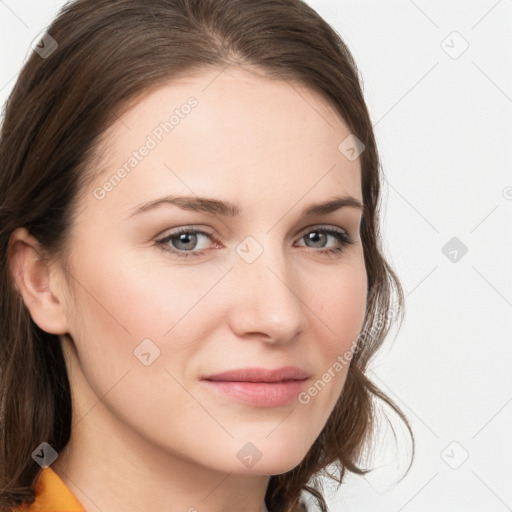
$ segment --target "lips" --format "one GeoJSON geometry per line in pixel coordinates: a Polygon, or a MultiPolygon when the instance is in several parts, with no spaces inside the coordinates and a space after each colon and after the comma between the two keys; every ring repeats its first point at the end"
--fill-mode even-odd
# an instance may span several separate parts
{"type": "Polygon", "coordinates": [[[251,406],[269,408],[273,407],[286,406],[296,403],[298,394],[302,392],[310,375],[306,370],[293,366],[287,366],[275,369],[259,368],[243,368],[206,376],[201,379],[206,389],[228,399],[251,406]]]}
{"type": "Polygon", "coordinates": [[[305,370],[295,366],[280,367],[282,368],[272,369],[254,367],[232,370],[202,377],[202,380],[232,382],[251,382],[256,383],[260,382],[267,383],[283,382],[297,380],[304,380],[310,377],[310,374],[305,370]]]}

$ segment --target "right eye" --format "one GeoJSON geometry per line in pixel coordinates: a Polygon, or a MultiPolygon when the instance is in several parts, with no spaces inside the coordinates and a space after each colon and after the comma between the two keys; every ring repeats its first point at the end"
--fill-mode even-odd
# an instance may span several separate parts
{"type": "Polygon", "coordinates": [[[184,227],[172,232],[165,237],[157,241],[156,244],[165,252],[177,255],[178,257],[201,256],[206,247],[201,248],[197,251],[193,250],[202,239],[212,239],[212,235],[204,231],[186,227],[184,227]],[[173,242],[170,247],[169,242],[173,242]]]}

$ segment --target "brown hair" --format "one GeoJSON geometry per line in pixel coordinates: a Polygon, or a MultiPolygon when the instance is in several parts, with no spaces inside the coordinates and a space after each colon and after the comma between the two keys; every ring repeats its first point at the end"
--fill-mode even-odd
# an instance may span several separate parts
{"type": "Polygon", "coordinates": [[[374,397],[390,405],[405,423],[413,439],[412,463],[414,456],[414,437],[406,417],[395,403],[365,376],[369,361],[382,344],[399,312],[403,320],[403,293],[400,282],[383,255],[379,230],[380,164],[370,118],[363,97],[356,64],[340,36],[303,0],[79,0],[66,4],[47,31],[59,46],[44,58],[35,51],[26,62],[7,101],[0,143],[0,320],[0,511],[35,500],[34,483],[41,470],[30,454],[45,440],[58,452],[70,441],[72,398],[59,336],[42,331],[33,321],[14,282],[9,260],[9,239],[14,230],[24,226],[39,243],[47,258],[64,258],[75,213],[74,206],[97,170],[93,164],[98,156],[100,136],[114,122],[119,113],[142,94],[183,74],[235,64],[261,69],[270,79],[287,80],[305,85],[331,103],[366,149],[360,154],[364,209],[361,231],[368,282],[368,296],[363,331],[351,361],[343,391],[325,427],[301,463],[289,472],[271,476],[265,498],[270,511],[304,510],[300,496],[303,489],[314,496],[323,512],[328,508],[317,485],[319,475],[330,476],[341,484],[346,470],[361,475],[368,471],[359,467],[361,455],[375,434],[376,414],[374,397]],[[338,479],[323,469],[334,462],[340,470],[338,479]]]}

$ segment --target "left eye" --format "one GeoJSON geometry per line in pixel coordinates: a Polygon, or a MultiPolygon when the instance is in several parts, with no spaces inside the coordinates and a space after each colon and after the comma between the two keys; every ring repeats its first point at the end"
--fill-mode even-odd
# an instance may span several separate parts
{"type": "MultiPolygon", "coordinates": [[[[214,239],[211,234],[200,230],[188,228],[184,228],[175,232],[156,242],[164,252],[172,253],[180,257],[199,256],[206,247],[196,247],[198,243],[201,239],[214,239]]],[[[306,244],[305,246],[312,249],[325,249],[322,251],[315,251],[321,253],[341,253],[346,246],[354,243],[349,235],[344,231],[332,228],[316,228],[310,230],[300,237],[299,240],[305,240],[306,244]],[[329,237],[338,242],[338,247],[325,247],[329,237]]]]}
{"type": "Polygon", "coordinates": [[[207,247],[201,247],[197,248],[196,246],[201,238],[209,238],[212,236],[207,233],[201,231],[191,230],[181,232],[172,234],[167,237],[160,242],[166,243],[167,242],[171,242],[175,249],[183,250],[188,251],[194,249],[204,249],[207,247]]]}

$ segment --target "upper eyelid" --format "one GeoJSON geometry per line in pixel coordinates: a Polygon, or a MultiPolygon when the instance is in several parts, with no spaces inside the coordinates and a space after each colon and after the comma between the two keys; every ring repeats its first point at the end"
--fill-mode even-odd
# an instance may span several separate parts
{"type": "MultiPolygon", "coordinates": [[[[183,225],[175,228],[171,228],[171,231],[165,236],[173,235],[177,233],[189,231],[203,233],[214,237],[214,232],[210,233],[208,228],[197,227],[196,225],[183,225]]],[[[342,231],[348,234],[348,230],[340,226],[336,226],[331,224],[312,224],[301,229],[300,233],[306,232],[310,230],[317,229],[330,229],[342,231]]]]}

